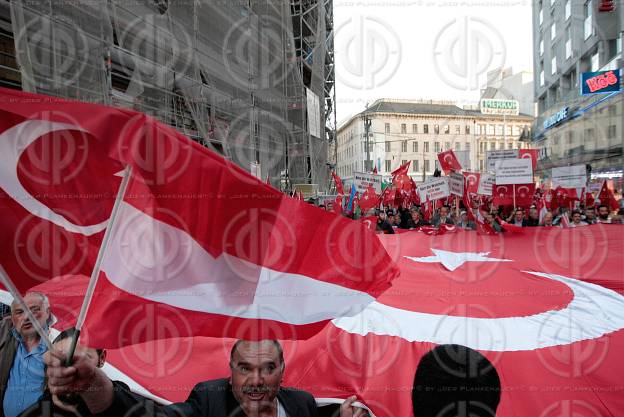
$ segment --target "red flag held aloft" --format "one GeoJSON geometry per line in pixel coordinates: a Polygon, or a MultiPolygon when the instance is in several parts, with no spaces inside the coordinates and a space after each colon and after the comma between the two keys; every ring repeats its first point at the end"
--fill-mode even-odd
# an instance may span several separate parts
{"type": "Polygon", "coordinates": [[[437,156],[440,166],[446,175],[453,171],[460,171],[462,167],[453,151],[454,150],[448,150],[437,154],[437,156]]]}

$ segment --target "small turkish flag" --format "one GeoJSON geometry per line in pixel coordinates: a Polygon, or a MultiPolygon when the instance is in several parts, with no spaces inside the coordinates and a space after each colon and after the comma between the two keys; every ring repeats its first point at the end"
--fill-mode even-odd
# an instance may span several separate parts
{"type": "Polygon", "coordinates": [[[374,187],[369,186],[359,200],[359,205],[363,213],[366,213],[368,210],[377,206],[379,201],[379,197],[376,193],[374,187]]]}
{"type": "Polygon", "coordinates": [[[446,151],[442,152],[437,155],[440,165],[442,169],[447,175],[453,171],[460,171],[462,167],[452,149],[446,151]]]}
{"type": "Polygon", "coordinates": [[[607,206],[612,211],[619,210],[619,204],[614,195],[613,191],[607,187],[607,183],[606,179],[603,183],[601,190],[598,196],[601,205],[607,206]]]}

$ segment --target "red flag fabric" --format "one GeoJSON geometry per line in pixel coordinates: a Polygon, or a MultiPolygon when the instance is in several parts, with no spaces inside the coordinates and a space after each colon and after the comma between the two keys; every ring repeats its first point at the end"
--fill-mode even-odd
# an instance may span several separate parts
{"type": "Polygon", "coordinates": [[[460,171],[462,167],[453,151],[454,150],[448,150],[437,154],[437,156],[440,166],[446,175],[453,171],[460,171]]]}
{"type": "Polygon", "coordinates": [[[342,315],[346,308],[356,312],[374,300],[375,296],[386,289],[399,270],[372,233],[360,223],[338,217],[286,196],[215,153],[149,117],[133,111],[51,98],[0,88],[0,189],[0,230],[4,242],[12,242],[0,251],[0,262],[22,290],[61,274],[90,275],[113,201],[121,179],[115,175],[127,165],[133,166],[132,179],[120,208],[85,325],[93,330],[94,343],[100,347],[112,347],[167,336],[166,332],[133,333],[144,315],[155,311],[162,320],[176,326],[184,316],[180,336],[212,336],[302,338],[315,334],[331,319],[342,315]],[[42,150],[53,149],[50,140],[62,141],[72,152],[53,162],[60,180],[42,185],[41,166],[34,163],[42,150]],[[286,296],[290,292],[316,294],[321,298],[304,306],[294,297],[286,296]],[[36,250],[49,251],[50,259],[62,260],[65,264],[41,262],[36,250]],[[273,294],[282,294],[278,309],[273,294]],[[53,198],[34,198],[45,193],[53,198]]]}
{"type": "Polygon", "coordinates": [[[375,207],[379,204],[379,197],[376,192],[373,186],[369,186],[359,200],[359,205],[364,215],[368,210],[369,210],[375,207]]]}
{"type": "MultiPolygon", "coordinates": [[[[501,234],[495,236],[477,235],[469,231],[433,236],[413,232],[396,235],[377,235],[388,251],[396,255],[401,275],[393,284],[393,288],[357,316],[332,320],[320,334],[307,341],[283,341],[286,369],[283,384],[309,391],[319,399],[344,399],[353,393],[378,417],[412,416],[412,389],[421,358],[434,347],[449,343],[472,347],[487,358],[500,378],[500,400],[495,416],[618,416],[624,408],[624,398],[619,387],[624,368],[621,356],[624,346],[624,283],[621,278],[621,258],[624,248],[621,225],[593,225],[581,228],[527,228],[525,235],[501,234]]],[[[152,394],[171,401],[184,401],[195,383],[229,375],[229,352],[234,340],[229,339],[177,337],[108,351],[108,362],[152,394]]],[[[69,309],[79,307],[80,298],[72,291],[62,298],[69,309]]],[[[457,373],[458,378],[472,378],[472,374],[457,373]]],[[[51,296],[60,292],[58,288],[50,291],[51,296]]],[[[488,385],[488,392],[497,388],[488,385]]]]}
{"type": "Polygon", "coordinates": [[[538,155],[539,150],[537,149],[519,149],[518,152],[518,157],[522,159],[528,158],[531,159],[532,163],[533,172],[535,172],[537,167],[538,155]]]}
{"type": "Polygon", "coordinates": [[[529,208],[533,204],[534,200],[535,188],[536,188],[534,183],[529,184],[516,184],[514,188],[516,196],[516,206],[519,207],[529,208]]]}
{"type": "Polygon", "coordinates": [[[391,173],[391,174],[393,178],[396,177],[404,175],[407,175],[411,161],[407,161],[406,163],[402,165],[391,173]]]}
{"type": "Polygon", "coordinates": [[[378,171],[376,165],[373,170],[373,174],[378,174],[378,171]]]}
{"type": "Polygon", "coordinates": [[[368,229],[372,231],[376,231],[377,221],[377,216],[369,216],[365,217],[361,217],[360,220],[368,229]]]}
{"type": "Polygon", "coordinates": [[[334,180],[338,196],[339,195],[344,195],[344,191],[343,184],[341,178],[337,175],[335,171],[332,171],[332,176],[334,180]]]}
{"type": "Polygon", "coordinates": [[[384,190],[383,197],[383,205],[389,207],[395,207],[395,203],[396,189],[393,187],[388,187],[384,190]]]}
{"type": "Polygon", "coordinates": [[[464,180],[464,184],[465,182],[464,191],[466,193],[473,194],[477,194],[478,190],[478,187],[480,179],[480,173],[476,172],[463,172],[464,180]]]}
{"type": "Polygon", "coordinates": [[[493,204],[500,206],[508,206],[513,205],[513,185],[493,185],[493,204]]]}
{"type": "Polygon", "coordinates": [[[612,211],[619,210],[619,203],[616,199],[613,192],[607,185],[606,179],[603,183],[602,187],[598,196],[601,205],[606,205],[612,211]]]}

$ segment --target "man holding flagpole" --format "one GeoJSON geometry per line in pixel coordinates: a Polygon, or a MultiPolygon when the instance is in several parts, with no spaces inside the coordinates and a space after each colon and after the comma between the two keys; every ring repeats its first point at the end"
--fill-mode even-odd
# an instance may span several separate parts
{"type": "MultiPolygon", "coordinates": [[[[281,387],[285,364],[281,345],[275,340],[249,341],[238,340],[232,347],[230,355],[230,377],[202,382],[196,385],[185,402],[164,406],[159,406],[151,401],[132,393],[122,384],[112,381],[79,350],[74,356],[73,366],[64,367],[63,363],[67,352],[55,350],[47,353],[45,360],[47,366],[48,386],[53,395],[79,394],[91,413],[106,417],[155,415],[177,417],[312,417],[317,415],[316,404],[312,395],[303,391],[281,387]]],[[[362,417],[367,413],[364,409],[352,406],[357,397],[351,396],[343,402],[340,408],[340,417],[362,417]]]]}

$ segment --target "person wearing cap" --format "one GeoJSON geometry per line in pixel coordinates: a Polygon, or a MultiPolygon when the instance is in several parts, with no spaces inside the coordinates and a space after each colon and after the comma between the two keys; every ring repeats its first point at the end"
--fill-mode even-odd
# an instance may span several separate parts
{"type": "Polygon", "coordinates": [[[476,223],[468,219],[467,212],[465,211],[461,211],[459,221],[457,222],[457,226],[463,229],[472,230],[476,230],[476,223]]]}
{"type": "MultiPolygon", "coordinates": [[[[22,306],[15,301],[11,304],[11,315],[0,322],[0,398],[2,402],[0,417],[16,417],[27,408],[38,401],[43,393],[45,370],[44,355],[47,350],[47,346],[36,331],[22,306]]],[[[53,321],[48,298],[44,294],[37,292],[29,292],[24,297],[25,304],[43,329],[47,331],[53,321]]]]}

